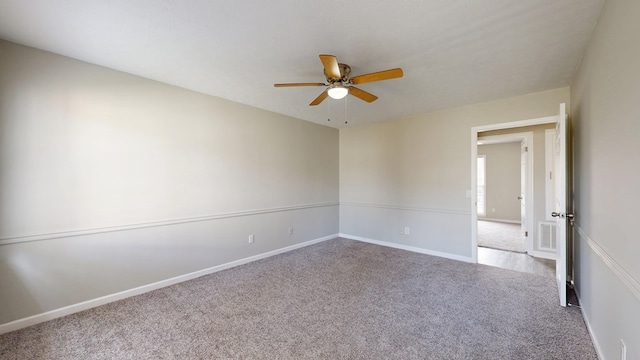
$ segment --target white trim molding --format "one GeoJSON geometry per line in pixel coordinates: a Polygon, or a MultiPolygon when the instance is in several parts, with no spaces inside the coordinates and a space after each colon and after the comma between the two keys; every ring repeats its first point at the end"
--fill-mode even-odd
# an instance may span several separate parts
{"type": "Polygon", "coordinates": [[[407,245],[400,244],[377,240],[341,233],[337,235],[340,236],[338,237],[354,240],[373,244],[398,249],[429,255],[450,259],[464,262],[473,263],[473,259],[470,257],[466,257],[458,255],[426,249],[407,245]]]}
{"type": "Polygon", "coordinates": [[[581,239],[584,239],[587,244],[591,249],[613,273],[631,292],[640,301],[640,283],[630,274],[593,239],[588,236],[576,222],[575,228],[580,236],[581,239]]]}
{"type": "Polygon", "coordinates": [[[396,210],[411,211],[421,212],[436,213],[452,214],[463,215],[468,215],[472,212],[468,211],[459,210],[439,209],[432,208],[410,207],[397,205],[381,204],[370,203],[348,202],[340,202],[340,205],[359,207],[379,208],[396,210]]]}
{"type": "Polygon", "coordinates": [[[499,123],[479,126],[472,128],[479,130],[476,132],[483,132],[495,130],[499,130],[513,128],[523,127],[528,126],[532,126],[557,122],[557,115],[544,117],[503,123],[499,123]]]}
{"type": "Polygon", "coordinates": [[[0,246],[17,243],[46,240],[103,233],[145,228],[156,227],[195,222],[208,221],[222,219],[289,211],[301,210],[321,207],[338,206],[339,202],[332,202],[330,203],[316,203],[292,206],[270,208],[217,214],[193,217],[157,221],[141,223],[121,225],[98,228],[84,229],[42,234],[17,236],[12,237],[0,238],[0,246]]]}
{"type": "Polygon", "coordinates": [[[0,334],[6,333],[82,311],[141,294],[183,282],[248,263],[266,258],[329,240],[337,238],[339,234],[334,234],[327,236],[315,239],[241,259],[171,278],[112,294],[78,303],[6,323],[0,325],[0,334]]]}

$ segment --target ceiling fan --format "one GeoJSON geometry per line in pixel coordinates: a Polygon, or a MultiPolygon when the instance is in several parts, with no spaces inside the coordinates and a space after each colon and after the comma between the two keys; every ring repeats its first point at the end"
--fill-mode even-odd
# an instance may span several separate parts
{"type": "Polygon", "coordinates": [[[294,83],[274,84],[275,87],[323,86],[328,88],[311,102],[309,106],[314,106],[319,104],[328,97],[336,99],[341,99],[350,94],[367,102],[374,102],[378,97],[352,85],[398,78],[403,77],[403,72],[401,68],[397,68],[351,77],[350,76],[351,69],[349,65],[338,62],[336,57],[332,55],[318,55],[324,67],[324,72],[327,83],[294,83]]]}

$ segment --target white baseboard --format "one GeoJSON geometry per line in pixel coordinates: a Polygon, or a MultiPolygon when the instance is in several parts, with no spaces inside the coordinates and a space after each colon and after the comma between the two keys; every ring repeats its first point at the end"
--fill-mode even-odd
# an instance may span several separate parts
{"type": "Polygon", "coordinates": [[[420,248],[412,246],[394,243],[371,239],[366,238],[347,234],[340,233],[339,236],[343,238],[360,241],[383,246],[414,252],[429,255],[461,261],[471,263],[475,263],[471,257],[466,257],[458,255],[436,251],[420,248]]]}
{"type": "Polygon", "coordinates": [[[116,293],[78,303],[24,318],[12,321],[4,324],[0,324],[0,334],[6,333],[27,327],[92,308],[155,290],[217,272],[290,251],[318,243],[338,237],[338,233],[315,239],[245,258],[186,274],[116,293]]]}
{"type": "MultiPolygon", "coordinates": [[[[605,358],[597,340],[595,336],[589,320],[586,314],[582,308],[580,309],[582,317],[585,323],[589,334],[597,354],[598,359],[605,359],[605,358]]],[[[580,300],[580,296],[577,289],[574,286],[575,293],[579,303],[582,304],[582,301],[580,300]]]]}
{"type": "Polygon", "coordinates": [[[504,223],[521,224],[521,221],[519,220],[502,219],[494,218],[478,217],[478,220],[484,221],[499,222],[504,223]]]}

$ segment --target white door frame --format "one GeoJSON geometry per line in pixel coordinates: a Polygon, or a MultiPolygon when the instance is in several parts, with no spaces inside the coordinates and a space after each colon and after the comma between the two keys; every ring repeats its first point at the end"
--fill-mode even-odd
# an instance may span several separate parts
{"type": "Polygon", "coordinates": [[[533,142],[533,131],[514,133],[507,134],[487,136],[478,137],[477,146],[479,141],[484,145],[504,143],[517,142],[528,148],[526,159],[527,162],[525,172],[525,213],[526,219],[523,225],[523,231],[527,231],[529,236],[527,236],[524,242],[525,251],[530,254],[533,252],[533,231],[534,215],[533,176],[534,153],[533,142]]]}
{"type": "Polygon", "coordinates": [[[477,151],[478,133],[495,130],[507,129],[553,123],[557,123],[558,115],[545,117],[511,122],[479,126],[471,128],[471,209],[471,254],[472,262],[477,263],[478,259],[477,226],[478,217],[476,204],[477,198],[477,151]]]}

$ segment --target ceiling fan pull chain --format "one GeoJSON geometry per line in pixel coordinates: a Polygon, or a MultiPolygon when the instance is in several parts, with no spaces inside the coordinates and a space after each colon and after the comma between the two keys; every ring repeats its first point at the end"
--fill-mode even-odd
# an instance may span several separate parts
{"type": "Polygon", "coordinates": [[[345,124],[349,123],[348,122],[347,117],[347,105],[348,99],[346,96],[344,99],[344,116],[345,124]]]}

